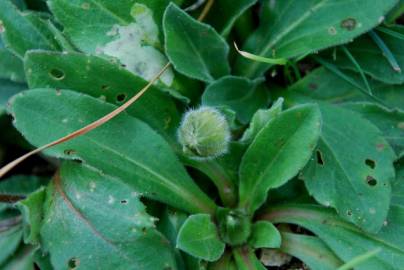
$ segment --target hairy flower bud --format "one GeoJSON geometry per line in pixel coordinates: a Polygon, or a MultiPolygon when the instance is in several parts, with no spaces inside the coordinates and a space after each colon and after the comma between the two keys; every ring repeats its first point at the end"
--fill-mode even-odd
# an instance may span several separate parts
{"type": "Polygon", "coordinates": [[[184,116],[178,132],[178,139],[183,148],[184,153],[195,159],[210,159],[215,158],[224,154],[227,152],[230,139],[230,129],[225,117],[216,109],[209,107],[201,107],[197,109],[188,111],[184,116]]]}

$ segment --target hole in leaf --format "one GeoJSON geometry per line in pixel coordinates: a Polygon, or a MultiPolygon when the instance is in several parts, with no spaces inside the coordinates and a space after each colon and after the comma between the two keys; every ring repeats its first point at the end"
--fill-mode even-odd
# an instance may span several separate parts
{"type": "Polygon", "coordinates": [[[64,149],[64,154],[68,155],[72,155],[76,154],[76,151],[72,149],[66,149],[65,151],[64,149]]]}
{"type": "Polygon", "coordinates": [[[348,18],[344,20],[341,23],[341,27],[349,31],[351,31],[355,29],[357,24],[357,21],[353,18],[348,18]]]}
{"type": "Polygon", "coordinates": [[[123,200],[121,200],[120,203],[123,204],[127,204],[129,202],[125,199],[123,200]]]}
{"type": "Polygon", "coordinates": [[[320,150],[318,150],[316,151],[317,163],[320,165],[324,165],[324,160],[322,154],[320,150]]]}
{"type": "Polygon", "coordinates": [[[376,162],[375,161],[370,159],[366,159],[365,162],[366,165],[372,169],[374,169],[376,165],[376,162]]]}
{"type": "Polygon", "coordinates": [[[72,269],[77,269],[78,265],[79,267],[80,261],[78,258],[71,258],[70,260],[69,258],[68,265],[69,269],[74,270],[72,269]]]}
{"type": "Polygon", "coordinates": [[[119,102],[124,102],[126,98],[126,94],[119,94],[118,96],[117,94],[116,100],[119,102]]]}
{"type": "Polygon", "coordinates": [[[65,74],[62,70],[54,68],[50,70],[49,74],[53,79],[58,80],[63,80],[65,76],[65,74]]]}
{"type": "Polygon", "coordinates": [[[369,176],[366,177],[366,180],[369,186],[376,186],[377,184],[377,180],[373,177],[369,175],[369,176]]]}
{"type": "Polygon", "coordinates": [[[348,216],[352,216],[352,211],[350,210],[348,210],[347,213],[348,216]]]}

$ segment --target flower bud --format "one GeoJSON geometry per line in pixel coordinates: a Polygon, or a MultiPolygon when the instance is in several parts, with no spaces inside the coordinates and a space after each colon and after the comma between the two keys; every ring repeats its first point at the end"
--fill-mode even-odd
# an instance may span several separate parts
{"type": "Polygon", "coordinates": [[[188,111],[184,116],[178,131],[178,138],[179,142],[182,146],[184,153],[194,159],[212,159],[222,155],[227,152],[230,139],[230,129],[225,117],[216,109],[209,107],[201,107],[197,109],[188,111]]]}

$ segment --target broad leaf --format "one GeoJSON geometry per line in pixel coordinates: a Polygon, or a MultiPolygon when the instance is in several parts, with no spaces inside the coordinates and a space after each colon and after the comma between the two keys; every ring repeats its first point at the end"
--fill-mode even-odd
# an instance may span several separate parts
{"type": "Polygon", "coordinates": [[[203,259],[209,261],[214,261],[218,260],[223,253],[225,248],[225,244],[220,240],[218,232],[216,227],[212,220],[210,215],[206,214],[198,214],[196,215],[192,215],[185,221],[180,230],[178,235],[177,242],[177,248],[178,248],[190,254],[195,257],[203,259]]]}
{"type": "Polygon", "coordinates": [[[353,112],[333,106],[321,105],[321,110],[323,121],[322,134],[317,148],[310,162],[302,173],[301,178],[305,181],[307,188],[317,201],[326,206],[334,207],[343,218],[356,224],[366,231],[371,232],[378,232],[386,218],[389,209],[391,193],[391,182],[395,177],[393,163],[396,157],[388,142],[383,137],[382,132],[369,122],[353,112]]]}
{"type": "Polygon", "coordinates": [[[2,37],[5,45],[18,56],[22,58],[26,51],[34,49],[59,50],[59,48],[52,33],[49,29],[45,21],[41,18],[39,14],[27,11],[23,12],[19,11],[15,5],[9,0],[2,0],[0,3],[0,32],[3,32],[2,37]]]}
{"type": "Polygon", "coordinates": [[[282,113],[277,117],[266,125],[258,134],[247,150],[242,160],[240,167],[240,206],[251,212],[257,209],[265,200],[269,190],[280,186],[284,184],[299,172],[305,165],[308,161],[316,145],[320,134],[321,122],[321,115],[316,105],[305,105],[293,108],[282,113]]]}
{"type": "MultiPolygon", "coordinates": [[[[191,212],[212,212],[216,208],[213,203],[194,183],[178,160],[173,151],[164,139],[144,123],[126,114],[122,114],[100,127],[87,134],[49,149],[45,152],[52,156],[69,159],[80,159],[108,174],[118,178],[142,193],[147,197],[161,201],[178,208],[191,212]]],[[[55,90],[37,89],[28,91],[16,96],[11,102],[11,113],[15,118],[14,124],[21,133],[35,146],[41,146],[64,136],[96,120],[110,112],[117,107],[97,99],[78,93],[66,90],[55,90]]]]}
{"type": "Polygon", "coordinates": [[[223,38],[210,26],[197,21],[174,4],[170,4],[167,8],[164,17],[163,24],[165,36],[165,47],[167,55],[176,70],[185,75],[193,78],[208,82],[212,82],[216,79],[229,74],[229,65],[227,60],[229,49],[227,44],[223,38]]]}
{"type": "MultiPolygon", "coordinates": [[[[27,71],[27,77],[28,83],[31,88],[35,88],[50,87],[60,89],[72,89],[92,96],[105,98],[106,101],[113,104],[120,105],[134,95],[148,83],[142,79],[132,74],[119,65],[110,62],[104,59],[98,57],[75,53],[38,52],[38,51],[28,53],[25,59],[25,67],[27,71]],[[61,72],[62,76],[58,78],[53,73],[61,72]]],[[[126,110],[129,114],[138,118],[146,122],[153,128],[161,134],[173,141],[179,121],[179,115],[174,103],[169,96],[163,93],[157,87],[153,87],[136,102],[136,105],[132,106],[126,110]]]]}
{"type": "MultiPolygon", "coordinates": [[[[400,84],[404,83],[404,73],[398,70],[394,70],[386,57],[385,52],[381,50],[372,38],[368,35],[364,35],[348,45],[347,48],[365,73],[376,79],[384,82],[388,84],[400,84]]],[[[392,54],[401,70],[404,70],[404,54],[402,51],[403,40],[397,37],[377,31],[375,32],[380,38],[384,44],[392,54]]],[[[342,68],[354,71],[358,71],[352,62],[342,51],[338,51],[335,64],[342,68]]],[[[402,36],[404,33],[404,26],[396,26],[388,30],[396,32],[402,36]]]]}
{"type": "Polygon", "coordinates": [[[335,254],[335,253],[328,248],[323,241],[313,236],[301,235],[290,233],[282,232],[282,243],[281,250],[286,253],[298,258],[311,268],[311,270],[334,270],[341,266],[342,262],[335,254]]]}
{"type": "Polygon", "coordinates": [[[216,29],[221,35],[226,36],[229,34],[233,26],[239,17],[247,10],[258,1],[256,0],[240,0],[236,1],[232,0],[223,0],[219,1],[215,1],[206,19],[209,24],[213,25],[216,29]]]}
{"type": "Polygon", "coordinates": [[[153,269],[160,270],[167,266],[176,269],[174,257],[168,242],[154,227],[154,219],[146,213],[144,205],[140,202],[138,192],[115,177],[105,175],[85,165],[70,162],[63,165],[48,188],[44,211],[44,219],[41,231],[41,240],[44,249],[50,253],[51,261],[55,269],[79,268],[88,269],[99,269],[101,264],[103,269],[153,269]]]}
{"type": "Polygon", "coordinates": [[[260,109],[256,111],[252,118],[250,122],[250,125],[243,134],[242,138],[239,140],[243,143],[251,143],[256,136],[267,123],[279,115],[282,111],[283,103],[284,99],[283,98],[279,98],[276,102],[274,102],[270,109],[264,110],[265,109],[260,109]]]}
{"type": "MultiPolygon", "coordinates": [[[[50,0],[49,5],[50,9],[57,19],[64,27],[64,31],[78,48],[87,53],[95,53],[116,59],[130,71],[147,80],[152,79],[164,66],[168,61],[162,52],[162,47],[160,39],[161,32],[159,28],[160,22],[155,21],[161,18],[161,10],[164,6],[162,3],[169,1],[156,0],[148,1],[122,0],[117,1],[99,0],[88,1],[86,0],[50,0]]],[[[160,79],[161,84],[169,87],[173,84],[174,74],[170,68],[160,79]]]]}
{"type": "MultiPolygon", "coordinates": [[[[250,37],[246,42],[243,50],[262,56],[274,58],[288,58],[295,57],[311,53],[332,46],[348,42],[354,38],[376,26],[380,22],[380,18],[386,14],[397,2],[397,0],[387,0],[383,1],[375,0],[311,0],[307,1],[295,0],[285,0],[272,2],[268,1],[264,2],[263,7],[264,11],[262,15],[260,26],[250,37]]],[[[237,73],[253,78],[260,76],[269,68],[269,65],[251,61],[239,57],[236,67],[237,73]]]]}
{"type": "Polygon", "coordinates": [[[226,76],[214,82],[207,87],[202,97],[202,104],[204,105],[221,108],[222,107],[227,107],[236,112],[239,119],[242,123],[248,123],[251,118],[258,109],[266,107],[268,103],[268,93],[265,87],[259,87],[259,83],[263,82],[259,80],[252,81],[245,78],[232,76],[226,76]]]}
{"type": "Polygon", "coordinates": [[[259,221],[253,224],[251,237],[249,240],[249,244],[255,248],[257,249],[260,248],[280,248],[281,244],[281,236],[278,230],[272,223],[264,221],[259,221]]]}
{"type": "Polygon", "coordinates": [[[361,264],[355,267],[356,270],[400,270],[404,264],[404,240],[403,242],[404,228],[402,225],[404,216],[404,209],[401,207],[393,206],[385,223],[381,231],[376,234],[367,234],[352,224],[342,220],[335,214],[333,210],[318,206],[310,205],[286,205],[269,209],[262,217],[274,223],[286,223],[295,224],[311,231],[324,241],[329,248],[346,263],[357,256],[362,255],[367,252],[375,250],[380,248],[381,251],[361,264]]]}
{"type": "Polygon", "coordinates": [[[384,137],[389,143],[393,148],[398,156],[400,157],[404,155],[404,112],[400,110],[389,110],[383,107],[370,103],[351,103],[344,106],[361,114],[362,116],[370,121],[382,131],[384,137]]]}

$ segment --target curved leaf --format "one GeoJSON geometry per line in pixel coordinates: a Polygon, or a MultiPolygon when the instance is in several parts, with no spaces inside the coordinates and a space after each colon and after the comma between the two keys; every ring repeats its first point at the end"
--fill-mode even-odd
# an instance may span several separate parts
{"type": "MultiPolygon", "coordinates": [[[[80,159],[108,174],[118,178],[150,198],[162,201],[177,208],[190,212],[213,212],[215,208],[214,204],[193,182],[167,143],[163,138],[142,122],[126,114],[121,114],[101,127],[89,133],[75,139],[56,146],[46,151],[48,155],[70,159],[80,159]]],[[[13,97],[10,110],[15,119],[14,123],[17,128],[33,145],[40,146],[62,137],[102,117],[112,111],[115,107],[100,100],[78,93],[66,90],[60,90],[34,89],[13,97]]]]}
{"type": "MultiPolygon", "coordinates": [[[[156,19],[161,19],[161,11],[159,11],[164,5],[156,9],[159,0],[146,1],[124,0],[117,1],[101,0],[52,0],[48,1],[50,9],[57,19],[64,27],[64,32],[80,50],[89,53],[94,53],[112,58],[124,65],[126,69],[146,80],[150,80],[165,66],[168,61],[162,51],[162,47],[160,38],[161,32],[159,28],[160,24],[156,19]]],[[[159,81],[163,85],[169,87],[173,84],[174,76],[171,68],[161,76],[159,81]]]]}
{"type": "Polygon", "coordinates": [[[154,228],[154,219],[148,215],[135,190],[114,177],[107,176],[85,165],[70,162],[64,164],[47,191],[47,196],[44,208],[44,219],[41,231],[41,240],[44,249],[50,253],[51,262],[55,269],[81,268],[86,269],[130,269],[159,270],[169,267],[176,269],[174,256],[168,241],[154,228]]]}
{"type": "Polygon", "coordinates": [[[59,46],[54,39],[53,33],[49,29],[47,24],[40,18],[39,14],[27,11],[22,12],[9,0],[2,0],[0,3],[0,22],[3,33],[2,36],[4,43],[11,51],[21,58],[23,58],[26,51],[34,49],[59,50],[59,46]]]}
{"type": "MultiPolygon", "coordinates": [[[[113,104],[120,105],[142,88],[148,83],[143,79],[129,72],[119,65],[118,65],[99,57],[75,53],[63,53],[34,51],[27,53],[24,61],[27,72],[27,78],[30,88],[39,88],[48,87],[60,89],[72,89],[96,97],[104,97],[106,101],[113,104]],[[51,71],[58,71],[63,72],[63,77],[59,78],[55,78],[51,71]]],[[[175,136],[176,130],[179,124],[179,115],[174,103],[169,96],[161,92],[158,88],[153,86],[137,101],[135,106],[132,106],[126,110],[129,114],[138,118],[146,122],[153,128],[172,142],[175,136]]]]}
{"type": "Polygon", "coordinates": [[[305,182],[308,190],[322,205],[334,207],[343,218],[356,224],[368,232],[376,232],[381,228],[389,210],[391,191],[391,182],[395,176],[393,164],[396,157],[393,151],[379,130],[369,122],[353,112],[340,108],[328,105],[320,105],[323,121],[323,128],[318,147],[313,157],[304,170],[301,177],[305,182]]]}
{"type": "Polygon", "coordinates": [[[177,71],[187,76],[204,81],[209,82],[228,74],[230,70],[227,58],[229,50],[228,46],[224,39],[210,26],[197,21],[174,4],[170,4],[167,8],[163,20],[163,24],[165,36],[165,46],[167,55],[177,71]]]}
{"type": "Polygon", "coordinates": [[[320,134],[321,122],[321,116],[317,105],[303,105],[283,112],[278,116],[267,124],[258,134],[247,150],[242,160],[239,173],[240,177],[240,206],[245,208],[252,212],[257,209],[265,200],[269,189],[278,187],[284,184],[299,172],[308,161],[317,143],[320,134]]]}
{"type": "Polygon", "coordinates": [[[219,237],[218,231],[215,225],[212,220],[210,215],[206,214],[198,214],[196,215],[192,215],[185,221],[180,230],[178,234],[177,243],[177,248],[178,248],[195,257],[203,259],[207,261],[215,261],[219,259],[223,253],[225,248],[225,244],[221,240],[219,237]]]}

